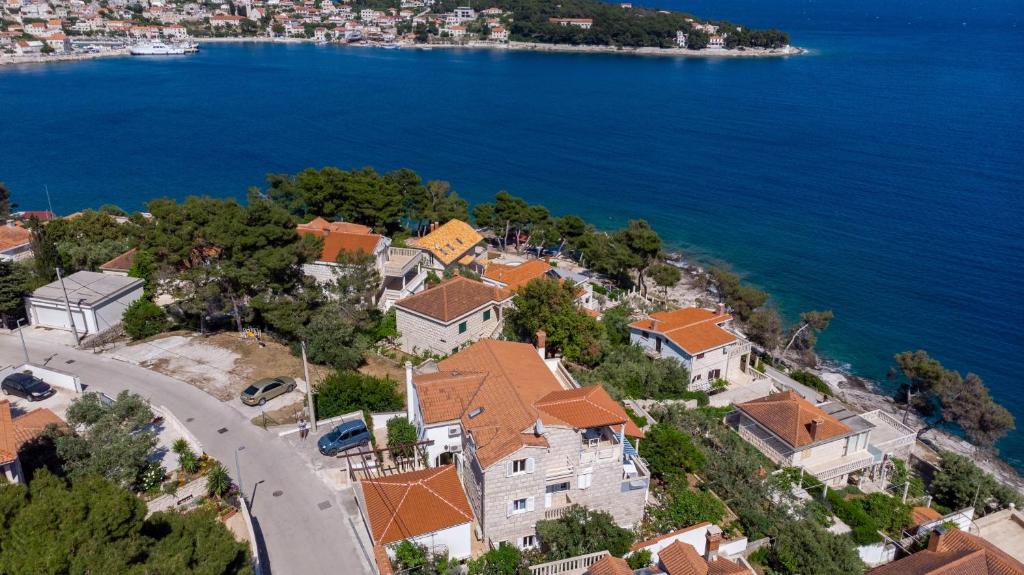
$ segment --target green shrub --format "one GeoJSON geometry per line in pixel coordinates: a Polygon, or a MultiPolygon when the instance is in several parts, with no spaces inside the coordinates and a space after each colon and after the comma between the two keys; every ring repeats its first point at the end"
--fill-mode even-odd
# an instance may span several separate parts
{"type": "Polygon", "coordinates": [[[224,496],[229,490],[231,485],[231,481],[227,471],[221,463],[217,462],[210,468],[207,474],[207,490],[210,495],[220,497],[224,496]]]}
{"type": "Polygon", "coordinates": [[[705,521],[718,524],[725,515],[726,509],[724,503],[708,491],[690,489],[684,477],[672,482],[667,489],[661,505],[650,510],[650,515],[658,531],[665,532],[692,525],[705,521]]]}
{"type": "Polygon", "coordinates": [[[821,378],[814,374],[803,370],[791,372],[789,375],[792,379],[826,395],[832,395],[832,390],[821,378]]]}
{"type": "Polygon", "coordinates": [[[706,463],[706,458],[702,450],[694,444],[692,437],[674,426],[660,423],[653,426],[646,432],[645,437],[640,443],[641,455],[647,460],[652,476],[662,480],[667,480],[680,475],[702,469],[706,463]]]}
{"type": "Polygon", "coordinates": [[[627,563],[631,569],[638,570],[649,566],[652,562],[652,552],[648,549],[642,549],[633,553],[626,558],[627,563]]]}
{"type": "Polygon", "coordinates": [[[163,309],[148,299],[139,299],[127,307],[123,315],[122,322],[126,333],[134,340],[144,339],[162,333],[170,327],[170,323],[163,309]]]}
{"type": "Polygon", "coordinates": [[[561,518],[553,520],[541,520],[536,523],[536,531],[546,560],[551,561],[606,550],[614,556],[620,557],[628,552],[635,539],[635,535],[632,531],[618,526],[610,514],[602,511],[594,511],[578,505],[572,505],[561,518]]]}
{"type": "Polygon", "coordinates": [[[387,445],[392,451],[392,456],[411,457],[414,452],[413,444],[417,443],[418,437],[416,427],[406,417],[398,416],[387,421],[387,445]]]}
{"type": "Polygon", "coordinates": [[[637,426],[641,428],[645,427],[648,423],[646,418],[634,412],[630,407],[626,406],[624,408],[627,415],[637,426]]]}
{"type": "Polygon", "coordinates": [[[400,410],[403,406],[403,397],[397,393],[395,382],[389,379],[382,379],[354,372],[336,372],[327,376],[315,389],[316,416],[322,419],[356,411],[368,410],[372,412],[386,412],[400,410]]]}

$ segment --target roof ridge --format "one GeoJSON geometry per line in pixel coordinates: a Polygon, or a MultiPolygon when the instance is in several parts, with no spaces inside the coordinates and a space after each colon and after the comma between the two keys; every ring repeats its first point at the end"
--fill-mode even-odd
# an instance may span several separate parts
{"type": "MultiPolygon", "coordinates": [[[[437,499],[443,502],[453,509],[463,517],[464,517],[472,522],[472,517],[467,515],[466,513],[451,503],[448,499],[444,497],[435,490],[428,485],[422,482],[422,487],[426,489],[432,493],[437,499]]],[[[441,474],[439,473],[431,477],[431,480],[441,474]]]]}
{"type": "MultiPolygon", "coordinates": [[[[405,486],[405,491],[402,496],[400,501],[394,506],[393,511],[390,515],[388,522],[381,531],[381,539],[383,539],[385,535],[392,525],[397,519],[406,498],[411,490],[412,484],[398,484],[405,486]]],[[[403,530],[400,526],[399,530],[403,530]]]]}

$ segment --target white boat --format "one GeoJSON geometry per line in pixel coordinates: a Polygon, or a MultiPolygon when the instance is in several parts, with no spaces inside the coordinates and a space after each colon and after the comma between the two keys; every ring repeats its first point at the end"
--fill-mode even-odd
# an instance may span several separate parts
{"type": "Polygon", "coordinates": [[[387,44],[382,44],[381,46],[382,48],[391,50],[395,49],[399,49],[402,47],[398,44],[394,43],[391,43],[387,44]]]}
{"type": "Polygon", "coordinates": [[[130,51],[132,55],[182,55],[186,53],[186,47],[166,43],[158,41],[142,41],[131,46],[130,51]]]}

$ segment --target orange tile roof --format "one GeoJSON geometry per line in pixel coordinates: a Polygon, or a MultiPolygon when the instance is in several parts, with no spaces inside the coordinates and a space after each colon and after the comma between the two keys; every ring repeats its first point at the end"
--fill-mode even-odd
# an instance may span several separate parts
{"type": "Polygon", "coordinates": [[[548,275],[552,270],[550,263],[539,259],[534,259],[515,265],[509,265],[493,263],[489,264],[483,274],[484,278],[501,283],[509,289],[514,290],[528,283],[534,279],[548,275]]]}
{"type": "Polygon", "coordinates": [[[105,263],[99,266],[99,270],[122,271],[126,271],[130,270],[133,264],[135,255],[138,251],[137,248],[133,248],[119,255],[105,263]]]}
{"type": "Polygon", "coordinates": [[[15,459],[20,448],[40,435],[48,425],[53,424],[63,428],[67,426],[56,414],[46,408],[40,408],[16,417],[12,417],[8,400],[0,400],[0,464],[9,462],[15,459]]]}
{"type": "Polygon", "coordinates": [[[658,553],[659,561],[661,565],[669,575],[738,575],[751,573],[748,569],[727,559],[718,557],[708,563],[692,546],[677,540],[663,549],[658,553]]]}
{"type": "Polygon", "coordinates": [[[484,339],[438,363],[439,373],[414,376],[414,380],[423,417],[427,423],[450,421],[457,417],[476,445],[476,456],[482,466],[486,468],[525,446],[547,446],[546,438],[533,434],[533,427],[538,419],[547,425],[574,427],[581,425],[622,425],[628,421],[625,411],[599,387],[572,390],[568,393],[530,344],[484,339]],[[586,417],[578,412],[587,406],[599,415],[586,417]]]}
{"type": "MultiPolygon", "coordinates": [[[[543,412],[578,429],[608,426],[618,426],[630,421],[628,417],[623,420],[624,409],[608,395],[601,385],[552,392],[538,400],[534,405],[543,412]]],[[[636,428],[639,437],[643,437],[643,432],[636,428]]]]}
{"type": "Polygon", "coordinates": [[[382,236],[372,233],[371,228],[363,225],[347,222],[329,222],[319,217],[306,224],[299,224],[296,229],[300,235],[313,235],[323,238],[324,244],[319,261],[336,262],[341,253],[355,254],[360,252],[369,255],[373,255],[382,240],[382,236]]]}
{"type": "Polygon", "coordinates": [[[634,571],[630,568],[625,560],[614,556],[609,555],[604,557],[595,563],[587,570],[586,575],[633,575],[634,571]]]}
{"type": "Polygon", "coordinates": [[[507,290],[490,286],[474,280],[458,275],[431,288],[396,302],[395,306],[447,323],[489,303],[497,304],[507,300],[512,296],[507,290]]]}
{"type": "Polygon", "coordinates": [[[786,442],[792,447],[801,447],[846,434],[852,431],[850,427],[812,404],[795,392],[788,390],[782,393],[774,394],[736,405],[740,410],[786,442]],[[816,437],[811,436],[812,420],[820,420],[816,437]]]}
{"type": "Polygon", "coordinates": [[[4,225],[0,224],[0,251],[3,251],[30,243],[31,239],[31,231],[23,227],[12,225],[4,225]]]}
{"type": "Polygon", "coordinates": [[[473,515],[454,466],[449,465],[440,467],[404,473],[381,478],[367,479],[360,482],[362,488],[373,540],[376,545],[384,545],[471,522],[473,515]]]}
{"type": "Polygon", "coordinates": [[[893,562],[868,571],[867,575],[1024,575],[1024,565],[1009,555],[982,538],[952,528],[940,536],[933,533],[932,537],[939,537],[938,541],[930,540],[928,548],[893,562]]]}
{"type": "Polygon", "coordinates": [[[938,520],[944,517],[937,511],[931,507],[915,506],[911,512],[911,520],[913,526],[918,526],[929,522],[938,520]]]}
{"type": "Polygon", "coordinates": [[[482,236],[467,223],[454,218],[423,237],[411,239],[407,242],[430,252],[446,266],[453,262],[483,240],[482,236]]]}
{"type": "Polygon", "coordinates": [[[630,324],[630,327],[652,332],[662,335],[690,354],[695,355],[735,341],[738,337],[718,325],[733,319],[729,314],[718,314],[717,312],[700,308],[685,308],[671,311],[652,313],[649,319],[639,320],[630,324]]]}

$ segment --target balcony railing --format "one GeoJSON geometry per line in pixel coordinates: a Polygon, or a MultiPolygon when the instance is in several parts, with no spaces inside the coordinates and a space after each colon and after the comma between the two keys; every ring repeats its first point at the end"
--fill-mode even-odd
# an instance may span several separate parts
{"type": "Polygon", "coordinates": [[[565,515],[572,506],[570,505],[565,505],[565,506],[548,509],[544,510],[545,520],[552,520],[559,519],[565,515]]]}
{"type": "Polygon", "coordinates": [[[738,426],[737,431],[741,437],[756,447],[767,457],[777,465],[789,466],[792,462],[792,454],[788,455],[774,447],[769,441],[759,436],[752,430],[753,426],[738,426]]]}
{"type": "Polygon", "coordinates": [[[808,467],[807,471],[811,472],[815,477],[821,481],[825,481],[863,469],[871,466],[875,461],[874,457],[870,455],[859,458],[849,463],[833,467],[830,467],[814,471],[812,467],[808,467]]]}
{"type": "Polygon", "coordinates": [[[423,253],[420,250],[407,248],[389,248],[388,253],[388,260],[384,266],[383,275],[391,277],[401,277],[405,275],[419,264],[423,253]]]}
{"type": "Polygon", "coordinates": [[[593,565],[604,557],[609,555],[609,551],[602,551],[569,558],[530,567],[531,575],[557,575],[570,574],[574,575],[584,573],[593,565]]]}

